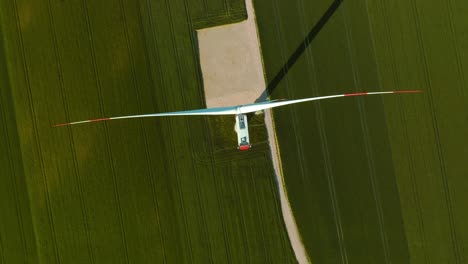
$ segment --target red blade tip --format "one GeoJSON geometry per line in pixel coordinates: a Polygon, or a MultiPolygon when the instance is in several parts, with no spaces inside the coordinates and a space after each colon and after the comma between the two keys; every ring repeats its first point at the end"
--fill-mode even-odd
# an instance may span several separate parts
{"type": "Polygon", "coordinates": [[[343,95],[345,96],[357,96],[366,95],[369,93],[367,92],[360,92],[356,93],[347,93],[343,95]]]}
{"type": "Polygon", "coordinates": [[[56,124],[51,127],[58,127],[65,126],[69,125],[69,123],[66,123],[62,124],[56,124]]]}
{"type": "Polygon", "coordinates": [[[100,118],[96,119],[88,120],[91,122],[97,122],[101,121],[110,120],[110,118],[100,118]]]}

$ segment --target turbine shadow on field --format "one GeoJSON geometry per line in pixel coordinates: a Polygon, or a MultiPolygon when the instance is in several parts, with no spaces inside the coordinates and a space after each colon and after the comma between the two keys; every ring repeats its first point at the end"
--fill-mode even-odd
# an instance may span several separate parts
{"type": "Polygon", "coordinates": [[[335,0],[326,11],[319,20],[314,26],[292,54],[287,61],[274,77],[268,84],[266,88],[262,93],[254,102],[261,102],[267,99],[268,95],[272,94],[279,84],[289,71],[294,65],[307,48],[320,32],[329,20],[337,10],[343,1],[344,0],[335,0]]]}

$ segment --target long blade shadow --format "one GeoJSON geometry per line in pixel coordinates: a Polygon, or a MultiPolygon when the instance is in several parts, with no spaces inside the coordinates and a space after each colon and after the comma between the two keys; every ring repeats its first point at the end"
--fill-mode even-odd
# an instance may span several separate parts
{"type": "Polygon", "coordinates": [[[344,0],[335,0],[326,11],[304,39],[283,66],[269,83],[266,88],[260,96],[254,102],[261,102],[267,100],[268,95],[272,94],[282,80],[304,52],[307,48],[320,32],[329,20],[337,10],[343,1],[344,0]]]}

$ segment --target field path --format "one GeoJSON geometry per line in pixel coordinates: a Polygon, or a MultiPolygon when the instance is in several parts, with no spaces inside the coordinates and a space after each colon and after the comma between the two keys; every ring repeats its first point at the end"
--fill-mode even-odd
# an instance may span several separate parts
{"type": "Polygon", "coordinates": [[[273,164],[274,169],[279,191],[283,219],[285,223],[292,248],[299,263],[311,263],[304,246],[300,235],[297,226],[289,201],[283,175],[280,154],[279,148],[278,147],[276,134],[272,111],[270,110],[266,110],[265,115],[265,122],[267,129],[273,164]]]}
{"type": "MultiPolygon", "coordinates": [[[[200,52],[200,61],[202,70],[207,107],[217,107],[229,105],[252,103],[263,93],[266,88],[261,53],[252,0],[246,0],[248,15],[248,20],[234,24],[198,30],[198,36],[200,52]]],[[[266,110],[265,115],[265,122],[268,133],[271,155],[280,197],[281,209],[288,236],[298,263],[311,263],[301,239],[289,201],[281,167],[281,161],[276,136],[274,123],[271,110],[266,110]]]]}

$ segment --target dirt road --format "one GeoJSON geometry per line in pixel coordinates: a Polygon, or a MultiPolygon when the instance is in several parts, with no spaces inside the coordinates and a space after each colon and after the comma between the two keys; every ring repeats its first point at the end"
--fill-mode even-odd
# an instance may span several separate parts
{"type": "MultiPolygon", "coordinates": [[[[240,23],[199,30],[198,35],[200,51],[200,56],[207,107],[216,107],[252,103],[264,92],[266,86],[263,71],[263,67],[260,46],[258,38],[255,16],[252,0],[245,0],[248,12],[248,20],[240,23]]],[[[275,129],[272,113],[268,109],[265,113],[265,122],[267,127],[272,158],[280,196],[282,215],[293,250],[299,263],[311,263],[300,236],[288,198],[281,167],[280,151],[277,144],[275,129]]]]}

